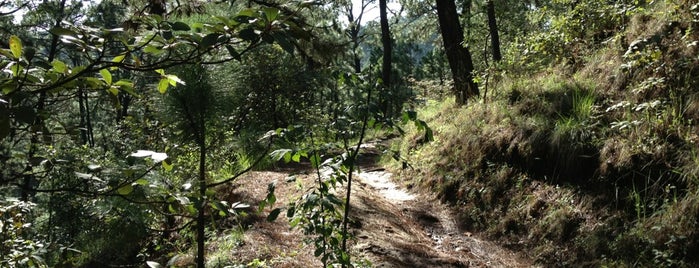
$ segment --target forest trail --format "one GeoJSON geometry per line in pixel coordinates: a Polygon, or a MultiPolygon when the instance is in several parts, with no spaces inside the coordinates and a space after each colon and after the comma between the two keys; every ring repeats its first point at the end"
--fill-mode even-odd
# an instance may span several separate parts
{"type": "MultiPolygon", "coordinates": [[[[356,239],[352,245],[353,258],[369,260],[376,267],[531,267],[532,262],[518,254],[498,246],[492,242],[483,240],[465,230],[459,228],[452,210],[435,198],[422,193],[412,193],[393,182],[391,173],[372,165],[362,164],[360,172],[355,173],[351,201],[352,230],[356,239]]],[[[290,229],[286,218],[282,215],[274,222],[265,222],[265,212],[251,221],[251,227],[245,233],[243,242],[234,252],[238,259],[246,263],[255,259],[266,259],[269,267],[321,267],[322,265],[313,254],[313,245],[303,245],[303,234],[298,230],[290,229]]],[[[236,186],[236,197],[249,199],[253,204],[264,197],[267,183],[277,181],[276,193],[279,207],[293,200],[312,187],[315,180],[312,171],[294,169],[290,170],[252,172],[239,180],[236,186]],[[286,183],[291,173],[295,178],[294,183],[286,183]]],[[[344,188],[338,188],[338,192],[344,192],[344,188]]]]}
{"type": "Polygon", "coordinates": [[[460,229],[451,209],[434,198],[424,194],[410,193],[392,181],[392,174],[380,169],[358,173],[356,187],[353,193],[352,216],[361,223],[361,228],[356,230],[357,242],[355,249],[364,254],[377,267],[531,267],[531,262],[518,255],[491,242],[480,239],[468,232],[460,229]]]}

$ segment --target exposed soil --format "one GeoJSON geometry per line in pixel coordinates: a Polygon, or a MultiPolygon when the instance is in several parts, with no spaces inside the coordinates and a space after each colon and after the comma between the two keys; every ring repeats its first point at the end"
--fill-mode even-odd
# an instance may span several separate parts
{"type": "MultiPolygon", "coordinates": [[[[411,193],[392,181],[391,174],[380,168],[364,165],[361,172],[356,176],[351,199],[351,216],[353,220],[353,231],[356,238],[352,246],[353,258],[369,260],[376,267],[532,267],[531,261],[492,242],[479,239],[478,235],[459,228],[451,209],[433,197],[426,194],[411,193]]],[[[234,252],[235,258],[244,263],[257,259],[266,260],[266,264],[275,267],[318,267],[323,266],[313,254],[313,245],[303,245],[304,236],[299,230],[290,229],[285,216],[281,216],[274,222],[266,222],[263,217],[253,217],[250,229],[246,231],[244,241],[234,252]]],[[[296,167],[291,169],[280,169],[276,171],[252,172],[238,181],[234,193],[236,197],[246,199],[253,204],[265,197],[268,183],[277,181],[277,205],[281,206],[305,193],[312,186],[315,179],[313,172],[303,167],[296,167]],[[290,174],[297,174],[295,183],[286,183],[290,174]]]]}

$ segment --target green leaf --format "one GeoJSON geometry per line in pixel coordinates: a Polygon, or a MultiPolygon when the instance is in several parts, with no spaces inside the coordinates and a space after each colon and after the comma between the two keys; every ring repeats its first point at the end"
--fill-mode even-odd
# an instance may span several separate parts
{"type": "Polygon", "coordinates": [[[147,180],[143,178],[141,179],[140,179],[134,182],[135,184],[140,185],[147,185],[149,184],[148,180],[147,180]]]}
{"type": "Polygon", "coordinates": [[[300,162],[301,155],[298,152],[294,154],[291,159],[293,160],[291,161],[298,162],[296,163],[300,162]]]}
{"type": "Polygon", "coordinates": [[[187,31],[191,30],[190,26],[188,24],[179,21],[172,24],[172,29],[176,31],[187,31]]]}
{"type": "Polygon", "coordinates": [[[162,50],[161,49],[157,47],[152,45],[147,45],[143,50],[143,52],[151,54],[158,54],[162,52],[162,50]]]}
{"type": "Polygon", "coordinates": [[[313,168],[318,168],[320,163],[320,158],[315,152],[309,159],[313,168]]]}
{"type": "Polygon", "coordinates": [[[119,89],[117,87],[111,86],[106,89],[106,90],[112,94],[112,95],[117,96],[119,92],[119,89]]]}
{"type": "Polygon", "coordinates": [[[294,54],[294,46],[288,39],[284,34],[277,32],[273,33],[272,34],[272,35],[279,46],[285,51],[290,54],[294,54]]]}
{"type": "Polygon", "coordinates": [[[267,21],[271,22],[275,20],[278,17],[279,11],[278,9],[271,7],[267,7],[263,9],[263,10],[267,19],[267,21]]]}
{"type": "Polygon", "coordinates": [[[52,66],[54,70],[58,73],[60,73],[65,74],[66,72],[67,67],[66,64],[59,60],[55,60],[52,62],[52,66]]]}
{"type": "Polygon", "coordinates": [[[133,82],[123,79],[114,83],[114,85],[119,87],[122,90],[134,96],[138,96],[137,95],[134,90],[134,86],[133,82]]]}
{"type": "Polygon", "coordinates": [[[124,58],[125,60],[126,54],[122,54],[117,56],[112,59],[112,62],[119,63],[123,62],[124,58]]]}
{"type": "Polygon", "coordinates": [[[112,83],[112,76],[110,72],[106,69],[101,69],[99,72],[104,80],[108,85],[111,85],[112,83]]]}
{"type": "Polygon", "coordinates": [[[8,49],[0,49],[0,55],[6,56],[8,58],[13,58],[12,52],[8,49]]]}
{"type": "Polygon", "coordinates": [[[291,157],[292,157],[291,151],[288,151],[288,152],[284,154],[283,158],[285,163],[289,163],[291,161],[291,157]]]}
{"type": "Polygon", "coordinates": [[[200,45],[203,48],[207,48],[213,46],[215,43],[216,45],[217,40],[220,35],[221,34],[215,33],[211,33],[202,38],[200,45]]]}
{"type": "Polygon", "coordinates": [[[21,41],[19,37],[15,35],[12,35],[10,38],[10,49],[15,59],[16,59],[20,58],[22,50],[22,46],[21,41]]]}
{"type": "Polygon", "coordinates": [[[250,9],[243,9],[245,10],[241,10],[238,14],[238,16],[242,16],[253,17],[254,15],[254,10],[250,9]]]}
{"type": "Polygon", "coordinates": [[[165,78],[163,78],[159,81],[158,86],[158,90],[161,94],[165,94],[169,85],[169,79],[165,78]]]}
{"type": "Polygon", "coordinates": [[[171,162],[171,160],[167,159],[164,161],[162,161],[162,165],[165,170],[169,172],[173,170],[174,165],[168,162],[171,162]]]}
{"type": "Polygon", "coordinates": [[[281,208],[277,208],[273,210],[272,210],[268,216],[267,219],[267,221],[271,222],[277,219],[281,211],[281,208]]]}
{"type": "Polygon", "coordinates": [[[133,192],[133,187],[131,184],[127,184],[117,189],[117,193],[121,195],[127,195],[133,192]]]}
{"type": "Polygon", "coordinates": [[[239,33],[239,37],[244,40],[249,41],[253,41],[257,39],[258,37],[258,36],[252,28],[248,28],[241,30],[239,33]]]}

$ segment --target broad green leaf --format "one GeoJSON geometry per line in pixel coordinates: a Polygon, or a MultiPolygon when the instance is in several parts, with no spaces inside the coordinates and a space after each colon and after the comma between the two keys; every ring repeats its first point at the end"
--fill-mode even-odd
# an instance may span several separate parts
{"type": "Polygon", "coordinates": [[[190,26],[188,24],[179,21],[172,24],[172,30],[179,31],[187,31],[191,30],[190,26]]]}
{"type": "Polygon", "coordinates": [[[292,157],[291,151],[288,151],[288,152],[284,154],[283,158],[285,163],[289,163],[291,160],[291,155],[292,157]]]}
{"type": "Polygon", "coordinates": [[[301,155],[298,152],[294,154],[291,159],[293,160],[291,161],[298,162],[296,163],[300,162],[301,155]]]}
{"type": "Polygon", "coordinates": [[[238,14],[238,16],[244,16],[253,17],[255,12],[253,11],[255,10],[249,9],[243,9],[245,10],[241,10],[238,14]]]}
{"type": "Polygon", "coordinates": [[[111,93],[111,94],[115,96],[118,95],[119,91],[118,88],[114,87],[115,86],[111,86],[107,88],[107,91],[111,93]]]}
{"type": "Polygon", "coordinates": [[[59,60],[55,60],[52,62],[52,66],[54,70],[58,73],[62,73],[62,74],[66,73],[66,68],[67,70],[66,64],[59,60]]]}
{"type": "Polygon", "coordinates": [[[151,54],[158,54],[162,52],[162,50],[161,49],[157,47],[152,45],[147,45],[143,50],[143,52],[151,54]]]}
{"type": "Polygon", "coordinates": [[[127,195],[133,192],[133,186],[131,184],[127,184],[117,189],[117,193],[121,195],[127,195]]]}
{"type": "Polygon", "coordinates": [[[309,159],[313,168],[318,168],[320,163],[320,157],[316,154],[314,153],[309,159]]]}
{"type": "Polygon", "coordinates": [[[0,55],[2,55],[8,58],[12,58],[14,57],[12,53],[9,49],[0,49],[0,55]]]}
{"type": "Polygon", "coordinates": [[[270,22],[276,20],[277,16],[278,18],[279,11],[278,9],[271,7],[267,7],[263,9],[263,10],[268,21],[270,22]]]}
{"type": "Polygon", "coordinates": [[[149,184],[148,180],[147,180],[143,178],[141,179],[139,179],[134,182],[135,184],[140,185],[147,185],[149,184]]]}
{"type": "Polygon", "coordinates": [[[21,41],[19,37],[15,35],[12,35],[10,38],[10,49],[15,59],[16,59],[20,58],[22,50],[22,46],[21,41]]]}
{"type": "Polygon", "coordinates": [[[110,72],[106,69],[101,69],[99,72],[104,80],[108,85],[111,85],[112,83],[112,76],[110,72]]]}
{"type": "Polygon", "coordinates": [[[165,78],[163,78],[159,81],[158,86],[158,90],[161,94],[165,94],[169,85],[169,79],[165,78]]]}
{"type": "Polygon", "coordinates": [[[249,41],[253,41],[257,39],[258,37],[258,36],[252,28],[248,28],[241,30],[239,33],[239,37],[244,40],[249,41]]]}
{"type": "Polygon", "coordinates": [[[132,81],[122,79],[122,80],[117,81],[114,85],[119,87],[122,90],[134,96],[139,96],[135,93],[134,89],[134,85],[132,81]]]}
{"type": "Polygon", "coordinates": [[[268,216],[267,219],[267,221],[273,221],[277,219],[281,211],[281,208],[277,208],[273,210],[272,210],[268,216]]]}
{"type": "Polygon", "coordinates": [[[279,46],[285,51],[290,54],[294,54],[294,46],[288,39],[284,34],[277,32],[273,33],[272,34],[272,35],[279,46]]]}
{"type": "Polygon", "coordinates": [[[171,162],[168,160],[164,160],[166,161],[162,161],[162,165],[165,170],[169,172],[170,170],[171,172],[174,166],[173,164],[167,162],[171,162]]]}
{"type": "Polygon", "coordinates": [[[13,75],[13,77],[17,77],[24,69],[20,64],[16,64],[16,62],[12,62],[10,66],[10,69],[13,75]]]}
{"type": "Polygon", "coordinates": [[[123,62],[124,58],[125,60],[126,54],[122,54],[117,56],[112,59],[112,62],[119,63],[123,62]]]}
{"type": "Polygon", "coordinates": [[[220,34],[215,33],[211,33],[202,38],[200,45],[203,48],[207,48],[215,44],[217,41],[220,34]]]}

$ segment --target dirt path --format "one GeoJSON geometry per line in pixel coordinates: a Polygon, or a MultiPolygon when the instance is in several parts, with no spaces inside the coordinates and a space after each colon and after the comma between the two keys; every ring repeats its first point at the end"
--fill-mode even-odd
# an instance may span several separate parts
{"type": "MultiPolygon", "coordinates": [[[[356,239],[352,249],[355,258],[365,258],[371,261],[374,267],[531,267],[531,262],[490,242],[482,240],[459,228],[450,209],[432,197],[409,192],[392,181],[391,174],[381,169],[365,167],[363,172],[354,177],[351,217],[356,222],[354,232],[356,239]]],[[[261,216],[252,220],[251,227],[245,233],[244,241],[234,252],[234,257],[244,263],[257,259],[266,260],[267,265],[273,267],[319,267],[323,265],[313,256],[313,246],[302,244],[304,235],[298,230],[290,229],[286,217],[280,217],[276,222],[265,222],[261,216]]],[[[295,183],[286,183],[290,172],[300,172],[280,170],[276,172],[253,172],[242,178],[236,183],[235,199],[241,198],[254,204],[265,196],[268,182],[277,181],[277,200],[283,204],[296,198],[314,184],[313,172],[302,172],[296,175],[295,183]]]]}
{"type": "Polygon", "coordinates": [[[352,216],[361,223],[361,228],[356,230],[358,239],[355,248],[366,255],[376,267],[530,267],[531,262],[490,242],[480,240],[464,230],[460,230],[450,209],[433,198],[418,194],[411,193],[395,184],[391,179],[391,174],[383,170],[374,170],[359,174],[354,194],[353,211],[352,216]]]}

